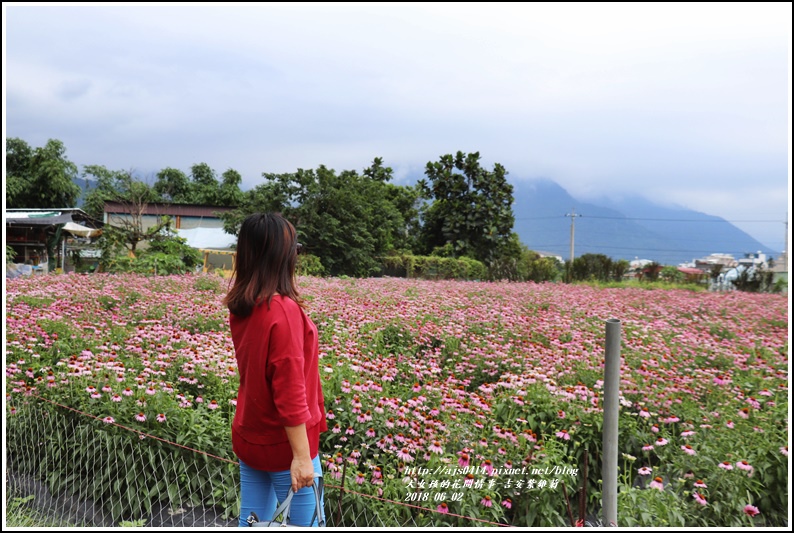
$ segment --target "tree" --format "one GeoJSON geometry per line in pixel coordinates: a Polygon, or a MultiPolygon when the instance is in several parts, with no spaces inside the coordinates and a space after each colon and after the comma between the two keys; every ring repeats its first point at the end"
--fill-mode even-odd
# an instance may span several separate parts
{"type": "Polygon", "coordinates": [[[191,193],[192,203],[208,205],[218,205],[219,186],[215,172],[207,163],[201,163],[191,166],[191,193]]]}
{"type": "Polygon", "coordinates": [[[100,165],[84,166],[84,175],[96,181],[96,187],[92,188],[86,196],[85,205],[86,212],[94,218],[103,218],[105,202],[115,202],[121,204],[122,215],[114,215],[110,216],[104,229],[100,242],[104,257],[119,253],[123,248],[135,255],[140,243],[152,240],[169,223],[167,219],[161,219],[148,228],[144,223],[144,217],[147,213],[149,204],[157,201],[158,197],[153,188],[146,183],[135,178],[132,171],[111,171],[100,165]]]}
{"type": "Polygon", "coordinates": [[[191,184],[189,178],[180,170],[168,167],[158,172],[156,180],[152,190],[164,201],[175,203],[191,203],[191,184]]]}
{"type": "Polygon", "coordinates": [[[296,173],[276,174],[262,174],[266,182],[245,193],[239,208],[222,216],[226,232],[237,235],[243,219],[253,212],[280,212],[295,225],[306,252],[319,258],[324,271],[331,275],[367,276],[377,273],[381,270],[381,257],[389,252],[409,249],[411,241],[411,230],[418,226],[416,203],[418,192],[415,188],[394,186],[388,182],[392,175],[392,168],[383,166],[381,158],[377,158],[362,174],[348,169],[338,174],[321,164],[317,169],[298,169],[296,173]]]}
{"type": "Polygon", "coordinates": [[[239,206],[243,199],[243,194],[240,188],[242,181],[241,175],[235,170],[230,168],[222,174],[222,180],[216,198],[218,206],[234,207],[239,206]]]}
{"type": "Polygon", "coordinates": [[[66,150],[61,140],[49,139],[45,146],[33,149],[23,140],[9,137],[6,141],[6,208],[67,208],[75,206],[80,195],[80,188],[74,181],[78,174],[77,166],[66,158],[66,150]]]}
{"type": "Polygon", "coordinates": [[[466,255],[489,264],[497,258],[504,255],[510,244],[514,221],[512,208],[513,200],[513,188],[506,180],[506,169],[497,162],[493,171],[487,171],[479,165],[480,156],[478,152],[468,154],[458,151],[455,156],[443,155],[438,162],[428,162],[425,171],[426,179],[418,182],[425,197],[433,202],[424,208],[422,238],[425,254],[450,242],[456,256],[466,255]]]}
{"type": "Polygon", "coordinates": [[[607,256],[603,254],[585,254],[574,259],[571,271],[572,280],[581,281],[588,281],[592,280],[599,281],[608,281],[614,277],[614,272],[612,260],[607,256]]]}

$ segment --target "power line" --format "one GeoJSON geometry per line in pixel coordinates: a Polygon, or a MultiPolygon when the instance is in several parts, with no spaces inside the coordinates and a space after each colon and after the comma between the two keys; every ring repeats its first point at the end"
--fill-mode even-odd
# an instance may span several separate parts
{"type": "MultiPolygon", "coordinates": [[[[710,222],[747,223],[787,223],[783,220],[737,220],[715,219],[673,219],[651,218],[593,216],[579,214],[580,217],[592,219],[606,219],[632,221],[652,221],[675,222],[710,222]]],[[[570,216],[568,213],[563,215],[539,217],[514,217],[515,220],[538,220],[562,218],[570,216]]]]}

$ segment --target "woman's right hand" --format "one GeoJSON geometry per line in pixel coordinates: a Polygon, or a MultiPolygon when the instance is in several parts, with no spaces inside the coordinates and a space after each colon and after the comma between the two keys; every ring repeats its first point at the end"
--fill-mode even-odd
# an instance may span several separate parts
{"type": "Polygon", "coordinates": [[[308,457],[297,458],[293,458],[290,469],[292,485],[292,489],[295,493],[302,488],[313,485],[315,472],[312,460],[308,457]]]}

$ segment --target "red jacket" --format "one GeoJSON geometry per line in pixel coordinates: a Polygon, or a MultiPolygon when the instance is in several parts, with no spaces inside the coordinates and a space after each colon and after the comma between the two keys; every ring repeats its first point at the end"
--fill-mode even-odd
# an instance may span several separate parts
{"type": "Polygon", "coordinates": [[[240,459],[252,468],[269,471],[281,471],[290,469],[293,454],[284,427],[306,424],[311,456],[318,454],[319,433],[327,430],[318,359],[319,353],[317,328],[295,301],[277,294],[272,297],[269,310],[266,302],[256,306],[250,315],[244,318],[230,314],[230,327],[237,360],[240,383],[232,431],[233,450],[240,459]]]}

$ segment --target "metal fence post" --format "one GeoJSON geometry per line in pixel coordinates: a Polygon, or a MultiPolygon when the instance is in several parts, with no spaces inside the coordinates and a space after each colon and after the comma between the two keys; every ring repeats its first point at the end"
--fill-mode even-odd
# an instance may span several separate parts
{"type": "Polygon", "coordinates": [[[617,525],[617,480],[618,438],[618,422],[620,370],[621,322],[616,319],[607,319],[606,326],[604,392],[603,454],[602,459],[602,477],[603,483],[602,502],[603,516],[605,525],[617,525]]]}

